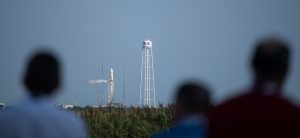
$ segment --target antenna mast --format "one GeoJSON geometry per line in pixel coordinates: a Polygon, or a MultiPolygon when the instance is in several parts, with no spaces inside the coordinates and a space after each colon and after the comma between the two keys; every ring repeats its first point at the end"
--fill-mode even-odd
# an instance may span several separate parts
{"type": "Polygon", "coordinates": [[[126,100],[125,102],[126,98],[126,94],[125,96],[126,92],[126,88],[124,87],[126,87],[125,78],[125,64],[123,64],[123,106],[125,106],[126,102],[125,104],[126,100]]]}
{"type": "MultiPolygon", "coordinates": [[[[102,82],[101,85],[101,103],[99,104],[104,105],[104,87],[102,82]]],[[[101,78],[103,78],[104,74],[104,69],[102,68],[104,68],[102,63],[101,66],[101,78]]]]}

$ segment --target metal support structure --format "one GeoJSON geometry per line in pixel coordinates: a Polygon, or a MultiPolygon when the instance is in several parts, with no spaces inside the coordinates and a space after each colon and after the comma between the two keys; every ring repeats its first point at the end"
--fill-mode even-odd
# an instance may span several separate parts
{"type": "Polygon", "coordinates": [[[125,75],[125,64],[123,64],[123,73],[122,71],[123,75],[123,104],[122,104],[125,108],[126,102],[126,88],[125,75]]]}
{"type": "Polygon", "coordinates": [[[144,106],[147,107],[156,107],[155,94],[154,72],[153,59],[152,42],[149,40],[145,40],[143,44],[144,44],[142,54],[142,59],[141,74],[140,93],[140,99],[139,104],[144,106]],[[144,98],[143,103],[142,102],[142,97],[144,98]]]}

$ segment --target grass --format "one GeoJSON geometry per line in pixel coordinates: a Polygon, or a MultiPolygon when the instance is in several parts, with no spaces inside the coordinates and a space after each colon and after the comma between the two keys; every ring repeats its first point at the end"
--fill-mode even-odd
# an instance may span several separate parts
{"type": "Polygon", "coordinates": [[[170,106],[164,107],[160,106],[157,108],[148,108],[132,107],[124,108],[120,107],[102,108],[103,107],[97,108],[86,107],[84,108],[74,108],[75,112],[85,120],[88,130],[88,135],[92,138],[140,138],[149,137],[153,134],[157,132],[162,130],[167,129],[171,126],[172,118],[174,114],[174,109],[170,106]]]}

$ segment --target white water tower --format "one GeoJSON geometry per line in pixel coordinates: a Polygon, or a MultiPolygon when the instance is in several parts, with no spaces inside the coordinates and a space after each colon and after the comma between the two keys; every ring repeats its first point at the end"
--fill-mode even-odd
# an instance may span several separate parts
{"type": "Polygon", "coordinates": [[[140,92],[140,98],[139,103],[141,106],[150,107],[156,107],[155,94],[154,72],[153,62],[153,58],[152,43],[150,40],[145,40],[143,43],[142,58],[141,73],[140,92]]]}

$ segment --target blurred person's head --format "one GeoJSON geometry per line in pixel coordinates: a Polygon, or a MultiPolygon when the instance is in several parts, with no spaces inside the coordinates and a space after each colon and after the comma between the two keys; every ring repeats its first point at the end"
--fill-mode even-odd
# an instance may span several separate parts
{"type": "Polygon", "coordinates": [[[55,55],[50,53],[46,51],[41,51],[36,53],[29,59],[29,61],[27,64],[26,70],[24,76],[24,83],[25,87],[29,90],[30,95],[33,97],[48,96],[53,94],[58,87],[59,89],[60,83],[60,65],[58,60],[55,55]]]}
{"type": "Polygon", "coordinates": [[[202,85],[195,83],[184,83],[178,88],[177,93],[175,99],[175,106],[176,118],[177,120],[182,118],[186,116],[197,114],[206,114],[208,111],[210,107],[210,97],[209,90],[205,87],[202,85]]]}
{"type": "Polygon", "coordinates": [[[282,85],[286,76],[288,72],[289,66],[289,61],[290,57],[289,46],[285,41],[279,38],[271,37],[269,38],[265,38],[258,42],[252,60],[252,67],[255,74],[255,76],[257,80],[268,81],[272,81],[278,83],[278,85],[282,85]]]}

